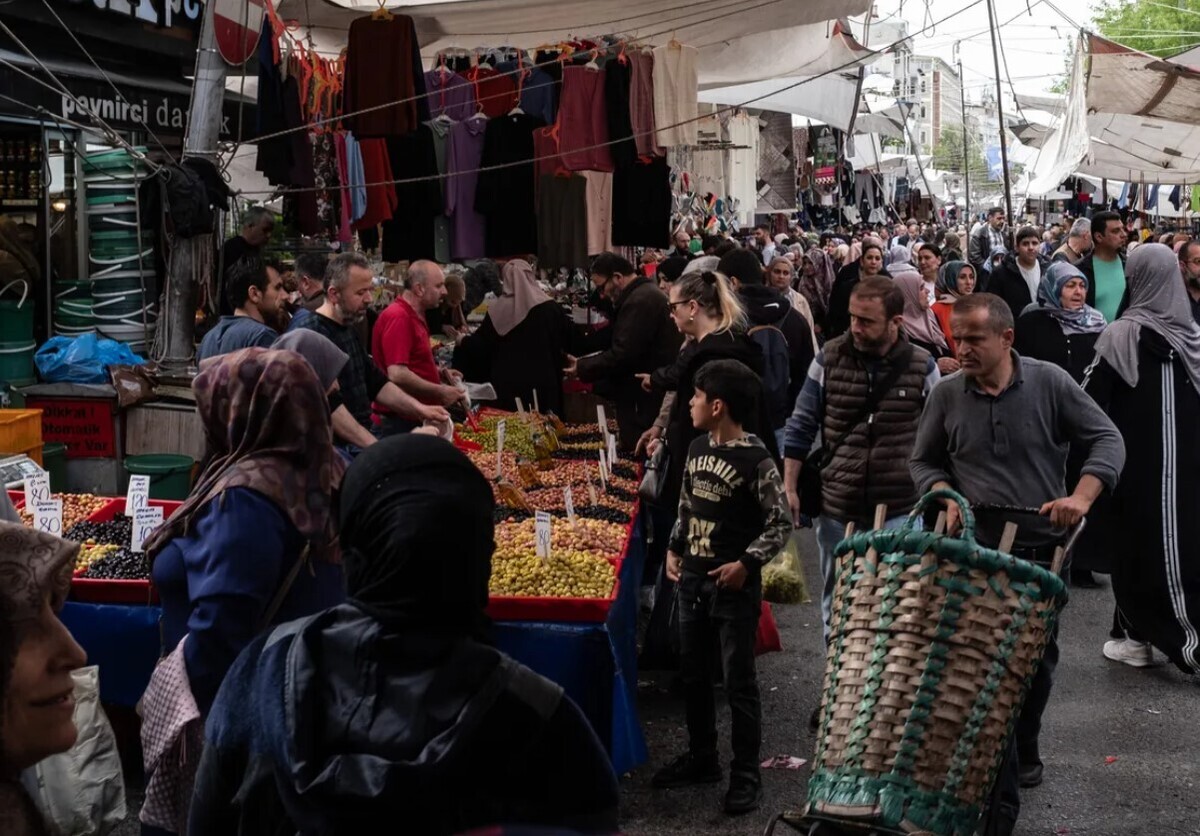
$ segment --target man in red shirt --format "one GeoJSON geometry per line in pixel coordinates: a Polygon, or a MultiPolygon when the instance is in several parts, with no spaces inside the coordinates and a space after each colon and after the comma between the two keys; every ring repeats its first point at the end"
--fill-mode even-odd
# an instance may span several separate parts
{"type": "MultiPolygon", "coordinates": [[[[387,376],[389,380],[411,396],[428,405],[448,406],[462,399],[463,393],[453,385],[462,378],[457,372],[439,369],[434,359],[425,314],[427,310],[438,307],[446,295],[445,277],[441,268],[434,262],[422,260],[409,265],[406,290],[379,316],[373,330],[372,353],[375,363],[387,376]]],[[[376,411],[383,415],[379,430],[384,436],[408,431],[418,425],[376,405],[376,411]]]]}

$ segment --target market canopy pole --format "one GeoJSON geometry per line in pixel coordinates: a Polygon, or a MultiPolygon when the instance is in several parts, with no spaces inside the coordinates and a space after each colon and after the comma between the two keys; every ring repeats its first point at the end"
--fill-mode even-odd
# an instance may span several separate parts
{"type": "Polygon", "coordinates": [[[1015,224],[1015,217],[1012,210],[1011,190],[1007,151],[1006,131],[1002,101],[1002,92],[998,50],[997,43],[998,34],[994,16],[993,0],[986,0],[991,38],[996,82],[1001,158],[1003,173],[1006,212],[1009,224],[1015,224]]]}
{"type": "Polygon", "coordinates": [[[961,219],[967,219],[969,227],[970,209],[970,179],[969,172],[970,160],[968,140],[968,128],[967,113],[965,107],[965,80],[959,47],[961,41],[955,43],[954,48],[959,74],[961,123],[963,138],[964,205],[961,219]]]}
{"type": "MultiPolygon", "coordinates": [[[[166,329],[165,338],[159,341],[161,355],[158,359],[166,370],[184,372],[194,356],[195,289],[201,284],[197,271],[205,266],[207,260],[195,258],[197,253],[211,248],[211,235],[204,234],[187,240],[177,239],[171,251],[161,327],[166,329]]],[[[200,157],[216,163],[218,142],[227,67],[217,48],[214,20],[215,2],[207,2],[205,6],[198,40],[194,82],[184,143],[183,158],[200,157]]]]}

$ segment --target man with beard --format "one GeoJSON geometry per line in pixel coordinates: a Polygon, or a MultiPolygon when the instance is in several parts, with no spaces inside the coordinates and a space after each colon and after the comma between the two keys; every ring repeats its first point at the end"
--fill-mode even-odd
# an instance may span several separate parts
{"type": "Polygon", "coordinates": [[[1190,303],[1193,319],[1200,325],[1200,241],[1187,241],[1179,251],[1179,259],[1181,272],[1190,303]]]}
{"type": "Polygon", "coordinates": [[[344,253],[330,260],[324,277],[325,301],[300,327],[313,330],[329,339],[350,358],[337,378],[342,401],[363,428],[373,431],[371,404],[373,400],[394,414],[419,421],[443,422],[450,419],[444,407],[422,404],[389,381],[370,359],[353,326],[365,317],[373,283],[373,273],[366,258],[359,253],[344,253]]]}
{"type": "Polygon", "coordinates": [[[872,527],[875,507],[887,505],[886,529],[900,526],[919,498],[907,465],[924,403],[941,375],[930,353],[910,343],[903,334],[904,295],[891,279],[878,276],[861,280],[850,294],[850,332],[826,342],[811,366],[785,430],[785,489],[795,524],[800,527],[802,510],[819,512],[815,522],[823,584],[822,609],[825,639],[829,638],[829,624],[835,576],[835,548],[850,521],[860,530],[872,527]],[[820,466],[820,496],[802,496],[801,470],[820,466]],[[819,431],[823,442],[819,464],[808,456],[819,431]]]}
{"type": "Polygon", "coordinates": [[[226,290],[232,314],[221,317],[217,324],[206,334],[197,353],[197,362],[250,347],[269,347],[279,336],[277,328],[281,319],[285,318],[284,304],[285,298],[281,275],[276,267],[265,264],[257,256],[247,256],[232,265],[226,275],[228,279],[226,290]]]}

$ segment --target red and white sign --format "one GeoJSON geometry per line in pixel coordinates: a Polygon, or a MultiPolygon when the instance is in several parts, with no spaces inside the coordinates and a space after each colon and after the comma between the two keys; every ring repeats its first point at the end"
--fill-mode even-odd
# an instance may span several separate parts
{"type": "Polygon", "coordinates": [[[223,59],[228,63],[235,66],[243,65],[255,52],[263,23],[264,5],[267,0],[209,0],[213,5],[215,37],[218,49],[223,59]]]}

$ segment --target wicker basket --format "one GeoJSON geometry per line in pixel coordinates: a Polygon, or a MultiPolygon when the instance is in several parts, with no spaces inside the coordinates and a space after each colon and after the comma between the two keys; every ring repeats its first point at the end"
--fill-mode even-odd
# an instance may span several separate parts
{"type": "Polygon", "coordinates": [[[898,833],[973,834],[995,779],[1009,736],[1067,594],[1062,580],[1053,573],[974,542],[974,518],[965,500],[953,491],[941,490],[925,495],[902,528],[855,533],[840,543],[818,741],[806,812],[811,817],[898,833]],[[962,508],[963,528],[960,539],[915,528],[925,506],[937,499],[950,498],[962,508]]]}

